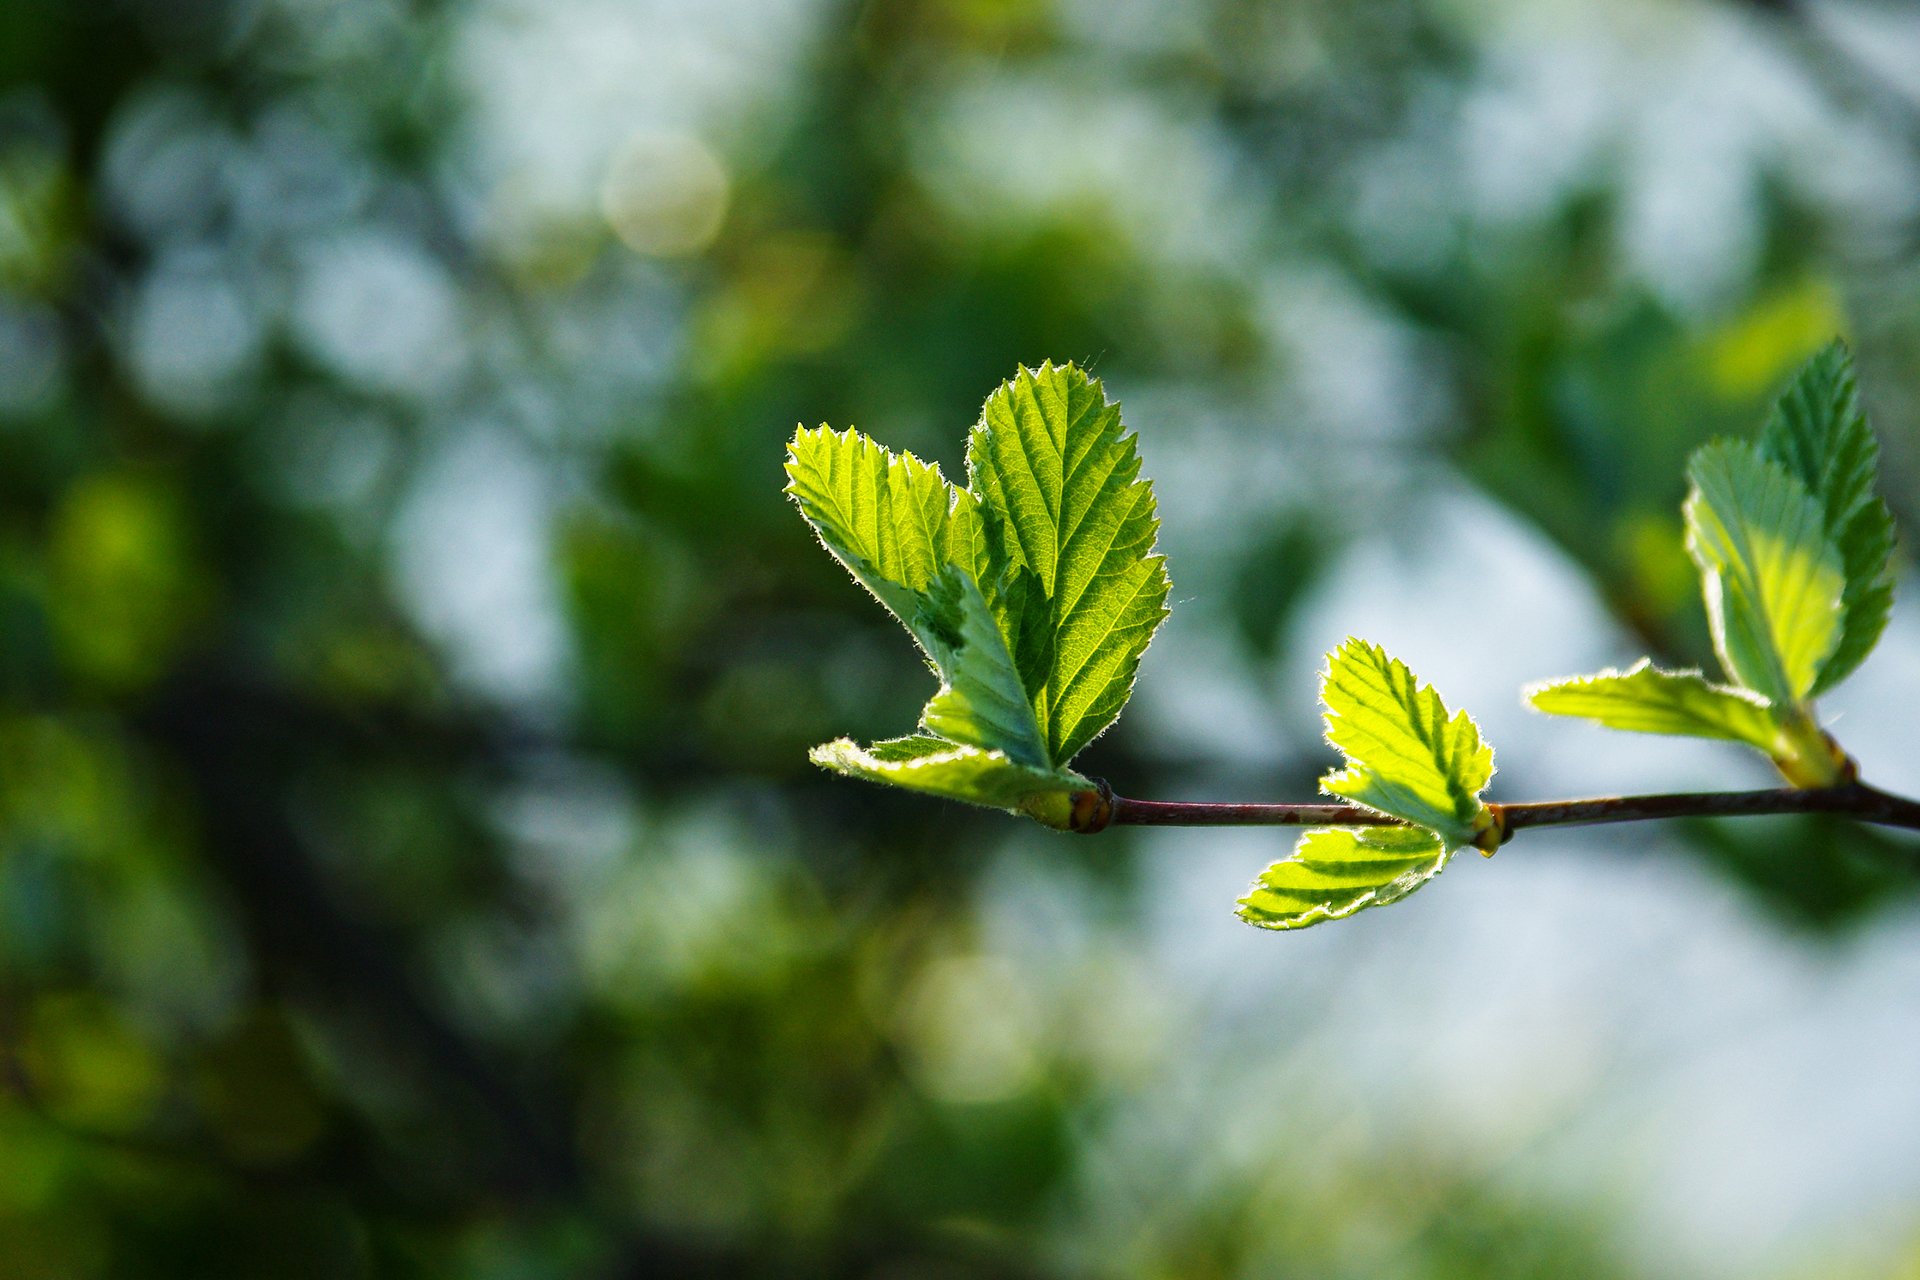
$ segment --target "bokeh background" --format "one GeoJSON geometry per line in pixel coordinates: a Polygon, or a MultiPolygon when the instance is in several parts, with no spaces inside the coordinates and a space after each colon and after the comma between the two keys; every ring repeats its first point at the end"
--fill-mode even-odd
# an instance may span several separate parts
{"type": "MultiPolygon", "coordinates": [[[[1837,331],[1855,341],[1896,516],[1920,527],[1920,13],[1884,0],[8,0],[0,4],[0,1278],[85,1277],[1858,1277],[1920,1274],[1920,897],[1913,841],[1806,818],[1534,834],[1392,909],[1294,936],[1240,926],[1232,899],[1288,842],[1278,833],[1115,832],[1087,841],[814,773],[810,743],[905,732],[932,685],[905,638],[820,549],[780,494],[783,445],[797,423],[853,424],[955,470],[979,401],[1021,361],[1082,360],[1122,402],[1160,496],[1177,602],[1123,722],[1081,759],[1130,795],[1305,798],[1328,763],[1313,703],[1320,654],[1352,630],[1387,644],[1487,728],[1504,798],[1765,782],[1737,750],[1552,724],[1519,707],[1523,682],[1640,657],[1711,661],[1676,516],[1684,455],[1713,434],[1750,432],[1793,365],[1837,331]]],[[[1823,709],[1876,783],[1920,789],[1920,589],[1905,587],[1882,651],[1823,709]]]]}

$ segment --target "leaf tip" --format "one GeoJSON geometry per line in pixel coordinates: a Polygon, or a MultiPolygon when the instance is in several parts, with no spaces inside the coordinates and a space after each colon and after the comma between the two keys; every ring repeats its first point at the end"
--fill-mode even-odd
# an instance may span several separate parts
{"type": "Polygon", "coordinates": [[[818,767],[841,773],[847,773],[849,760],[859,753],[859,745],[849,738],[841,737],[808,749],[808,760],[818,767]]]}

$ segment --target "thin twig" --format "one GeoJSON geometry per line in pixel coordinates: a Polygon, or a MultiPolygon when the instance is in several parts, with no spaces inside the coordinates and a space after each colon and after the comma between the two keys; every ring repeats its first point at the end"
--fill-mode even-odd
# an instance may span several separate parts
{"type": "MultiPolygon", "coordinates": [[[[1567,826],[1691,817],[1715,817],[1794,813],[1834,813],[1881,826],[1920,830],[1920,803],[1856,781],[1835,787],[1597,797],[1573,800],[1488,804],[1499,827],[1509,834],[1525,827],[1567,826]]],[[[1088,816],[1074,828],[1090,835],[1111,825],[1187,826],[1356,826],[1407,825],[1400,820],[1356,805],[1229,803],[1139,800],[1115,795],[1102,784],[1101,802],[1083,806],[1088,816]]]]}

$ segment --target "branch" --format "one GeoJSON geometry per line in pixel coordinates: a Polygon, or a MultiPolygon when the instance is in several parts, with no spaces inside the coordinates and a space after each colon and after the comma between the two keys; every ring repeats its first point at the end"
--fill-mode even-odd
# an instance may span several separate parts
{"type": "MultiPolygon", "coordinates": [[[[1521,828],[1584,825],[1691,817],[1720,817],[1794,813],[1833,813],[1884,826],[1920,831],[1920,803],[1855,781],[1835,787],[1597,797],[1575,800],[1488,804],[1506,837],[1521,828]]],[[[1072,830],[1092,835],[1113,825],[1205,827],[1212,826],[1376,826],[1409,824],[1371,809],[1349,804],[1281,804],[1151,801],[1117,796],[1102,782],[1099,791],[1077,794],[1072,830]]]]}

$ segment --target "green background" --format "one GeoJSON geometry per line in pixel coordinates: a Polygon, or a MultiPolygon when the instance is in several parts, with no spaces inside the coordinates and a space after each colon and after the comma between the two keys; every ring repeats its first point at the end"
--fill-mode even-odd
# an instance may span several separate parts
{"type": "MultiPolygon", "coordinates": [[[[1493,798],[1765,782],[1733,747],[1624,738],[1522,712],[1522,683],[1637,658],[1712,662],[1677,517],[1685,455],[1715,434],[1748,434],[1791,369],[1837,331],[1854,341],[1895,517],[1914,529],[1920,448],[1920,23],[1897,5],[1702,2],[962,0],[6,0],[0,7],[0,1278],[180,1276],[1882,1276],[1920,1268],[1920,939],[1909,841],[1808,818],[1528,837],[1391,909],[1298,936],[1264,936],[1232,919],[1233,898],[1288,842],[1263,832],[1064,835],[819,774],[809,745],[906,732],[933,685],[902,633],[817,545],[778,490],[794,424],[853,425],[955,471],[981,399],[1022,361],[1079,360],[1121,401],[1159,495],[1175,605],[1123,722],[1075,762],[1130,795],[1305,799],[1331,760],[1313,706],[1320,657],[1352,630],[1382,642],[1481,722],[1500,754],[1493,798]]],[[[1874,782],[1919,788],[1920,620],[1902,603],[1881,651],[1827,709],[1874,782]]]]}

